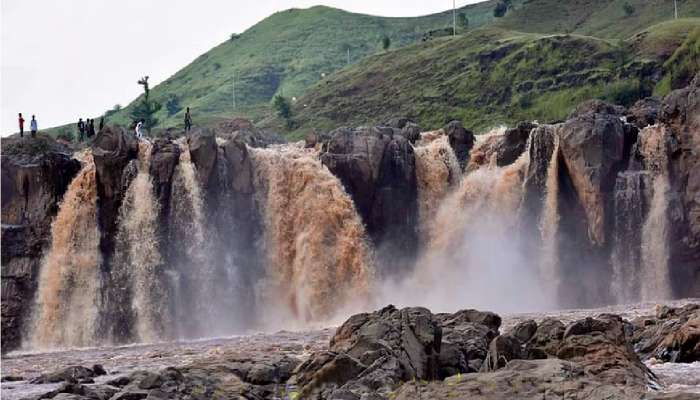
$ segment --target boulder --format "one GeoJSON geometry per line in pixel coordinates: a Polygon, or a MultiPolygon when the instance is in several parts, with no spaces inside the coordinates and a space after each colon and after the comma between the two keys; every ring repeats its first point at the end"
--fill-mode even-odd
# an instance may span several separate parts
{"type": "Polygon", "coordinates": [[[526,343],[534,336],[537,331],[538,327],[537,323],[533,320],[527,320],[521,322],[517,324],[511,329],[506,333],[518,339],[522,343],[526,343]]]}
{"type": "Polygon", "coordinates": [[[109,260],[114,250],[114,239],[116,235],[119,209],[125,192],[127,188],[123,186],[123,173],[130,160],[136,159],[139,151],[138,143],[135,137],[122,128],[107,125],[94,139],[92,145],[92,153],[95,164],[98,201],[98,219],[101,235],[100,247],[102,251],[103,259],[109,260]]]}
{"type": "Polygon", "coordinates": [[[379,263],[383,268],[382,273],[400,272],[413,260],[418,245],[417,224],[418,220],[417,189],[413,148],[407,139],[393,128],[380,127],[351,129],[343,128],[331,132],[332,138],[325,144],[321,160],[341,182],[354,201],[356,207],[366,226],[368,232],[378,250],[379,263]]]}
{"type": "Polygon", "coordinates": [[[639,317],[631,321],[633,331],[631,341],[636,352],[645,360],[655,358],[662,361],[673,362],[689,362],[700,361],[698,350],[699,346],[698,325],[700,321],[700,304],[689,304],[679,308],[660,307],[656,315],[639,317]]]}
{"type": "Polygon", "coordinates": [[[657,122],[660,116],[661,106],[661,100],[657,97],[650,97],[638,101],[627,111],[626,116],[628,122],[636,126],[640,129],[642,129],[657,122]]]}
{"type": "Polygon", "coordinates": [[[209,190],[216,185],[215,178],[216,174],[214,174],[217,160],[217,146],[216,137],[212,131],[197,129],[188,134],[187,141],[190,153],[192,163],[196,166],[198,178],[204,190],[209,190]]]}
{"type": "Polygon", "coordinates": [[[575,362],[583,367],[586,374],[596,377],[603,382],[619,385],[628,385],[646,387],[651,381],[652,374],[639,358],[626,338],[624,323],[619,316],[607,315],[597,319],[591,318],[575,321],[567,326],[556,354],[558,358],[575,362]]]}
{"type": "Polygon", "coordinates": [[[515,161],[525,152],[530,134],[537,125],[527,122],[521,122],[514,128],[507,129],[501,134],[496,134],[490,135],[484,138],[472,149],[468,169],[473,170],[485,165],[490,165],[493,161],[498,166],[504,166],[512,164],[515,161]]]}
{"type": "Polygon", "coordinates": [[[55,372],[40,375],[40,376],[30,380],[30,383],[35,384],[42,384],[64,382],[82,383],[89,380],[94,377],[107,374],[101,365],[96,365],[91,368],[80,366],[71,366],[55,372]]]}
{"type": "Polygon", "coordinates": [[[434,379],[438,377],[438,365],[442,330],[429,310],[422,308],[407,308],[399,310],[391,305],[373,313],[354,315],[340,327],[330,341],[329,351],[316,354],[298,367],[290,382],[300,387],[302,396],[323,393],[331,395],[338,391],[350,390],[355,393],[386,393],[401,382],[413,379],[434,379]]]}
{"type": "Polygon", "coordinates": [[[547,355],[556,355],[565,331],[565,325],[559,320],[552,318],[544,318],[538,325],[534,334],[526,344],[526,348],[528,352],[534,352],[534,354],[539,354],[543,353],[547,355]]]}
{"type": "Polygon", "coordinates": [[[474,134],[470,131],[464,128],[461,122],[457,121],[452,121],[442,128],[448,138],[449,143],[453,150],[462,168],[465,169],[469,160],[470,152],[474,145],[475,141],[474,134]]]}
{"type": "Polygon", "coordinates": [[[441,324],[443,331],[443,337],[440,355],[440,377],[444,378],[459,373],[477,372],[481,369],[488,352],[489,343],[497,336],[501,321],[498,315],[488,312],[482,312],[474,310],[463,310],[453,314],[437,314],[436,318],[441,324]]]}
{"type": "Polygon", "coordinates": [[[158,138],[153,141],[153,145],[149,172],[153,179],[153,183],[157,199],[160,205],[160,223],[161,237],[167,237],[167,218],[170,212],[173,175],[176,167],[179,161],[180,153],[180,147],[170,140],[158,138]]]}
{"type": "Polygon", "coordinates": [[[489,345],[489,352],[486,362],[482,368],[485,372],[504,368],[510,361],[523,358],[522,351],[522,343],[515,337],[507,334],[503,334],[493,339],[489,345]]]}

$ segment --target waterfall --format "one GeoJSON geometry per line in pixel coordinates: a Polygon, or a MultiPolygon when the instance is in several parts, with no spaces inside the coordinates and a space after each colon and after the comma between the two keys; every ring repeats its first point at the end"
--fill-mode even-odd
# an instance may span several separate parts
{"type": "Polygon", "coordinates": [[[294,145],[286,145],[263,149],[249,148],[254,163],[256,192],[264,220],[267,259],[266,276],[259,293],[267,322],[317,322],[333,316],[337,311],[353,302],[366,302],[370,293],[374,270],[363,224],[350,197],[345,191],[341,183],[319,160],[317,152],[294,145]]]}
{"type": "MultiPolygon", "coordinates": [[[[453,186],[459,182],[462,172],[455,154],[450,145],[446,134],[435,137],[424,135],[422,139],[414,148],[416,164],[416,176],[420,222],[419,227],[425,230],[433,219],[440,203],[445,197],[453,186]]],[[[428,236],[426,231],[423,236],[428,236]]]]}
{"type": "Polygon", "coordinates": [[[671,298],[671,293],[669,271],[669,249],[668,236],[669,226],[667,214],[668,201],[667,196],[669,189],[669,182],[667,173],[660,173],[653,179],[653,194],[648,215],[642,229],[642,236],[641,251],[642,255],[641,272],[641,299],[645,301],[663,300],[671,298]]]}
{"type": "Polygon", "coordinates": [[[491,309],[513,311],[546,307],[536,271],[532,271],[519,245],[518,216],[521,203],[524,177],[528,164],[527,151],[514,163],[505,167],[483,166],[463,176],[460,185],[441,202],[430,227],[430,239],[424,252],[417,260],[414,275],[401,282],[383,282],[383,301],[403,305],[416,305],[417,300],[422,305],[438,311],[454,311],[467,304],[471,307],[487,307],[491,309]],[[420,293],[420,300],[415,298],[415,293],[420,293]]]}
{"type": "Polygon", "coordinates": [[[181,151],[179,161],[175,169],[172,189],[169,221],[171,228],[171,243],[175,246],[174,269],[170,274],[171,280],[175,285],[173,289],[179,295],[174,299],[175,317],[178,324],[178,335],[182,337],[201,337],[212,333],[205,330],[212,321],[212,309],[214,305],[211,298],[214,294],[214,264],[210,257],[211,251],[209,247],[210,239],[206,228],[205,207],[202,192],[187,144],[183,140],[179,143],[181,151]]]}
{"type": "Polygon", "coordinates": [[[91,157],[84,155],[83,167],[69,186],[51,228],[51,245],[42,263],[30,337],[31,347],[37,349],[48,349],[58,347],[83,347],[97,344],[96,325],[101,302],[100,293],[100,267],[102,260],[99,248],[100,234],[97,222],[97,196],[95,176],[95,167],[91,157]]]}
{"type": "Polygon", "coordinates": [[[542,214],[540,218],[539,226],[542,240],[542,250],[540,264],[540,277],[543,282],[546,282],[545,286],[549,292],[548,295],[553,299],[557,298],[557,294],[561,280],[559,267],[558,244],[558,230],[560,217],[559,208],[559,137],[555,133],[553,152],[547,169],[544,205],[542,214]]]}
{"type": "Polygon", "coordinates": [[[168,321],[167,296],[161,270],[163,261],[160,252],[157,234],[159,207],[154,195],[152,179],[149,172],[150,167],[151,145],[146,141],[139,141],[138,172],[126,191],[119,213],[119,226],[116,241],[115,265],[112,274],[116,281],[127,282],[131,295],[131,310],[133,314],[137,338],[142,342],[151,342],[162,339],[167,330],[166,326],[168,321]]]}
{"type": "Polygon", "coordinates": [[[645,189],[648,173],[643,171],[621,172],[616,181],[614,202],[615,216],[613,236],[613,247],[612,254],[613,276],[611,284],[611,292],[618,303],[627,303],[639,301],[640,277],[638,273],[638,267],[642,264],[640,228],[644,222],[646,203],[645,189]]]}

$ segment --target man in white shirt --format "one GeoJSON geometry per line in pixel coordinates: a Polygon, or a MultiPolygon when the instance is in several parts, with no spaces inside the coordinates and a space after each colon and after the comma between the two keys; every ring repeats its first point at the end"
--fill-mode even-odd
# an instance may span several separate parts
{"type": "Polygon", "coordinates": [[[141,139],[143,136],[143,126],[144,120],[142,120],[138,122],[135,129],[135,132],[137,139],[141,139]]]}
{"type": "Polygon", "coordinates": [[[32,119],[30,124],[31,134],[32,137],[36,137],[36,134],[38,130],[38,125],[37,120],[36,120],[34,115],[32,115],[32,119]]]}

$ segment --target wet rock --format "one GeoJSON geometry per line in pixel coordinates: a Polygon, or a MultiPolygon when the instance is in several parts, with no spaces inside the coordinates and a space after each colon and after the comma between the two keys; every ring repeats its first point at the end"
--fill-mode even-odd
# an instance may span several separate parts
{"type": "Polygon", "coordinates": [[[658,120],[660,116],[661,106],[661,99],[654,97],[650,97],[638,101],[629,109],[626,115],[627,117],[627,121],[641,129],[647,126],[655,124],[658,120]]]}
{"type": "Polygon", "coordinates": [[[510,361],[522,358],[522,344],[516,337],[505,334],[496,337],[491,342],[489,346],[489,351],[486,363],[482,369],[485,372],[504,368],[510,361]]]}
{"type": "Polygon", "coordinates": [[[565,325],[559,320],[552,318],[546,318],[538,325],[537,329],[531,339],[526,343],[526,348],[530,351],[537,349],[549,355],[556,355],[561,341],[564,335],[565,329],[565,325]]]}
{"type": "Polygon", "coordinates": [[[2,142],[1,170],[2,240],[1,264],[2,288],[0,292],[2,308],[1,329],[3,353],[16,348],[20,345],[25,326],[26,317],[37,286],[37,280],[42,258],[42,249],[47,246],[50,240],[51,223],[58,210],[58,205],[71,181],[81,168],[80,163],[68,154],[66,149],[47,138],[45,145],[31,151],[25,147],[31,145],[24,139],[5,138],[2,142]]]}
{"type": "Polygon", "coordinates": [[[588,400],[619,399],[638,400],[648,389],[643,386],[631,386],[613,385],[603,382],[587,374],[584,369],[574,363],[555,359],[547,360],[513,360],[506,367],[495,372],[469,374],[454,376],[443,381],[427,383],[415,382],[408,382],[401,387],[394,398],[398,400],[419,399],[449,399],[447,398],[486,400],[515,399],[538,399],[547,398],[588,400]]]}
{"type": "Polygon", "coordinates": [[[150,174],[152,177],[156,196],[160,205],[161,237],[167,237],[167,217],[170,212],[172,185],[173,177],[175,169],[179,161],[180,153],[180,149],[178,145],[167,139],[159,139],[153,140],[153,145],[150,166],[150,174]]]}
{"type": "Polygon", "coordinates": [[[104,374],[104,370],[100,367],[97,371],[83,366],[72,366],[58,371],[42,375],[36,378],[30,380],[30,383],[35,384],[41,384],[63,382],[76,382],[85,381],[91,378],[104,374]]]}
{"type": "Polygon", "coordinates": [[[104,258],[109,259],[114,250],[114,240],[117,228],[118,212],[126,189],[122,185],[122,174],[129,161],[137,158],[138,152],[138,143],[134,135],[121,128],[111,126],[107,126],[96,136],[92,144],[92,154],[95,163],[99,212],[98,217],[102,235],[100,245],[104,258]]]}
{"type": "Polygon", "coordinates": [[[331,132],[332,139],[324,145],[325,151],[321,157],[322,163],[327,166],[332,173],[338,177],[353,200],[370,236],[375,244],[383,273],[400,272],[414,257],[418,246],[417,225],[418,220],[417,189],[413,148],[406,138],[392,128],[382,127],[353,129],[343,128],[331,132]]]}
{"type": "Polygon", "coordinates": [[[428,309],[418,308],[407,308],[399,310],[391,305],[375,313],[354,315],[341,326],[331,340],[329,351],[316,354],[298,368],[290,382],[299,386],[303,396],[326,391],[330,394],[337,390],[350,391],[356,393],[386,393],[401,382],[413,379],[435,379],[438,375],[438,363],[442,330],[428,309]]]}
{"type": "Polygon", "coordinates": [[[472,149],[469,163],[468,170],[474,170],[486,165],[490,165],[493,161],[498,166],[504,166],[512,164],[515,161],[525,152],[530,133],[537,125],[527,122],[521,122],[516,127],[507,129],[501,134],[494,134],[484,138],[479,144],[472,149]]]}
{"type": "Polygon", "coordinates": [[[187,139],[192,163],[196,166],[198,178],[204,190],[208,190],[217,183],[213,180],[215,169],[217,158],[217,147],[216,138],[213,132],[208,130],[202,130],[198,129],[193,131],[188,135],[187,139]]]}
{"type": "Polygon", "coordinates": [[[407,122],[401,129],[401,133],[411,144],[415,144],[421,137],[421,129],[419,125],[412,122],[407,122]]]}
{"type": "Polygon", "coordinates": [[[700,361],[698,352],[700,339],[698,327],[700,323],[700,304],[690,304],[679,308],[660,307],[655,316],[639,317],[632,321],[633,332],[631,340],[635,350],[643,359],[655,358],[659,360],[670,362],[689,362],[700,361]]]}
{"type": "Polygon", "coordinates": [[[537,323],[533,320],[527,320],[517,324],[509,331],[506,333],[518,339],[521,343],[525,343],[529,341],[536,333],[538,328],[537,323]]]}
{"type": "Polygon", "coordinates": [[[631,345],[627,342],[624,326],[621,318],[615,316],[602,319],[588,318],[574,322],[567,327],[560,345],[556,354],[559,359],[573,361],[582,366],[587,374],[594,376],[603,382],[621,385],[630,385],[644,387],[649,384],[652,374],[635,353],[631,345]]]}
{"type": "Polygon", "coordinates": [[[463,170],[466,167],[469,159],[470,152],[474,145],[475,141],[474,134],[470,131],[465,129],[460,121],[452,121],[442,128],[448,138],[449,143],[453,150],[463,170]]]}

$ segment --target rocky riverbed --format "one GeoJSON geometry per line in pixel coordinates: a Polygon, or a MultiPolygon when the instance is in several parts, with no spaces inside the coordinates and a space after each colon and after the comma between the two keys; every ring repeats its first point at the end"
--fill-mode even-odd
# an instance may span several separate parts
{"type": "Polygon", "coordinates": [[[2,362],[2,399],[42,398],[73,399],[247,398],[252,399],[291,398],[477,398],[553,398],[700,398],[700,330],[700,299],[689,299],[660,305],[651,303],[593,309],[506,315],[502,318],[493,313],[465,310],[452,314],[434,314],[422,308],[397,309],[388,307],[374,313],[353,316],[339,328],[299,332],[280,332],[190,341],[65,350],[37,353],[17,351],[4,356],[2,362]],[[687,362],[668,362],[681,359],[687,362]]]}

